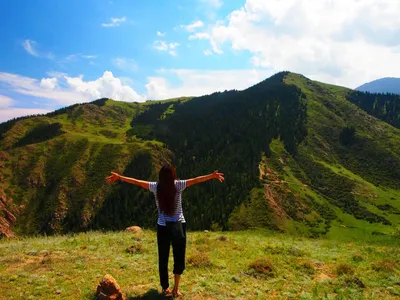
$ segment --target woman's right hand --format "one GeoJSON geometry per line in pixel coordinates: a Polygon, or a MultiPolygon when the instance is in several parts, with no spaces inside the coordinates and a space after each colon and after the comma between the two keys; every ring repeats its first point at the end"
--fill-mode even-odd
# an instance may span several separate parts
{"type": "Polygon", "coordinates": [[[114,182],[120,179],[120,175],[114,172],[111,172],[112,175],[106,178],[106,183],[109,184],[114,182]]]}
{"type": "Polygon", "coordinates": [[[218,170],[217,170],[213,172],[213,178],[217,179],[222,183],[224,180],[224,174],[219,172],[218,170]]]}

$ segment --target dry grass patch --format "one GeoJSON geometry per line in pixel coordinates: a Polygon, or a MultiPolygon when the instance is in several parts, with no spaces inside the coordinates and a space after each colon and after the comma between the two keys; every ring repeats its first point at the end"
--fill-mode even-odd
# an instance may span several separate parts
{"type": "Polygon", "coordinates": [[[267,258],[261,258],[263,259],[258,259],[249,265],[250,272],[249,273],[254,276],[257,277],[275,277],[275,275],[276,271],[271,259],[267,258]]]}
{"type": "Polygon", "coordinates": [[[192,267],[208,267],[212,266],[212,264],[208,254],[204,252],[198,252],[198,251],[194,253],[187,258],[187,263],[192,267]]]}
{"type": "Polygon", "coordinates": [[[346,285],[350,287],[355,287],[364,288],[366,287],[364,283],[357,277],[349,277],[345,279],[345,281],[346,285]]]}
{"type": "Polygon", "coordinates": [[[226,240],[227,242],[227,237],[225,236],[221,236],[217,238],[217,240],[225,242],[226,240]]]}
{"type": "Polygon", "coordinates": [[[372,263],[371,266],[374,271],[381,272],[393,272],[395,266],[397,262],[391,259],[384,259],[372,263]]]}
{"type": "Polygon", "coordinates": [[[314,275],[315,273],[315,267],[313,263],[310,261],[306,260],[304,261],[300,261],[298,264],[299,269],[303,272],[309,275],[314,275]]]}
{"type": "Polygon", "coordinates": [[[141,243],[137,243],[137,244],[132,245],[128,247],[125,251],[130,254],[134,254],[143,252],[143,247],[141,243]]]}
{"type": "Polygon", "coordinates": [[[360,253],[357,253],[352,256],[352,260],[355,262],[360,262],[364,260],[364,259],[361,255],[360,253]]]}
{"type": "Polygon", "coordinates": [[[353,266],[347,263],[341,263],[336,266],[336,272],[338,276],[345,275],[353,275],[354,273],[354,271],[353,266]]]}

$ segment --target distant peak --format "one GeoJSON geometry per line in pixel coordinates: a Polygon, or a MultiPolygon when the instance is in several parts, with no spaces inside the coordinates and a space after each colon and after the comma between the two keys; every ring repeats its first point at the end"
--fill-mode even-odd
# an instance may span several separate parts
{"type": "Polygon", "coordinates": [[[356,90],[364,92],[379,93],[383,93],[400,94],[400,78],[390,77],[384,77],[364,84],[356,88],[356,90]]]}

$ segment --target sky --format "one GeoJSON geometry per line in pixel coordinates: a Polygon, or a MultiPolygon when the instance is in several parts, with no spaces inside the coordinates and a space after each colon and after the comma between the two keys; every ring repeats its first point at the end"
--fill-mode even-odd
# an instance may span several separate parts
{"type": "Polygon", "coordinates": [[[123,101],[136,101],[157,100],[183,96],[197,96],[232,89],[242,90],[281,71],[290,71],[302,74],[311,79],[352,88],[382,77],[400,77],[400,0],[167,0],[0,0],[0,122],[20,116],[47,112],[76,103],[83,103],[105,97],[123,101]]]}

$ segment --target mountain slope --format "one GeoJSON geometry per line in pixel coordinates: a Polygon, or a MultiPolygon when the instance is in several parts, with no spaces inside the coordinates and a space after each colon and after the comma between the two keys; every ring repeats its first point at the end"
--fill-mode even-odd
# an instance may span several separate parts
{"type": "Polygon", "coordinates": [[[386,77],[388,78],[383,78],[372,81],[373,82],[366,83],[356,88],[356,90],[364,92],[377,93],[387,93],[400,94],[400,78],[396,78],[386,77]]]}
{"type": "Polygon", "coordinates": [[[347,99],[368,113],[400,129],[400,95],[392,94],[372,94],[367,92],[353,91],[346,96],[347,99]]]}
{"type": "Polygon", "coordinates": [[[225,183],[210,182],[185,190],[184,210],[190,229],[267,227],[284,231],[293,231],[313,236],[346,234],[387,233],[400,224],[400,131],[368,114],[348,100],[353,91],[348,89],[315,82],[297,74],[282,72],[244,91],[231,91],[194,98],[184,98],[139,104],[101,99],[90,104],[76,105],[45,116],[28,118],[0,125],[0,155],[5,158],[1,172],[0,190],[17,205],[25,205],[17,219],[16,230],[23,233],[80,231],[92,228],[120,229],[133,223],[152,228],[156,216],[155,205],[148,192],[126,184],[104,185],[104,177],[113,169],[126,175],[156,181],[158,168],[167,160],[175,164],[180,178],[188,178],[218,169],[227,174],[225,183]]]}

